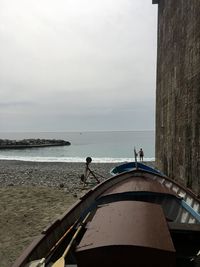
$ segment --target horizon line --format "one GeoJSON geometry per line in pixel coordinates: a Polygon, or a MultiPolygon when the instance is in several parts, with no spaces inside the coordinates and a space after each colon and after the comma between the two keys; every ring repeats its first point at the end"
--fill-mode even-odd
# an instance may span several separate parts
{"type": "Polygon", "coordinates": [[[131,130],[58,130],[54,131],[48,130],[50,131],[45,130],[37,131],[33,130],[17,131],[0,131],[0,133],[62,133],[67,132],[76,133],[93,132],[133,132],[150,131],[155,131],[155,129],[141,129],[133,130],[129,129],[131,130]]]}

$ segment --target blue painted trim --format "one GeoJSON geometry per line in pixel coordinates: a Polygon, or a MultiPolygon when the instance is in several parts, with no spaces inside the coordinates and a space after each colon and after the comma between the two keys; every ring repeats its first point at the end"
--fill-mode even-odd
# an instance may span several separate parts
{"type": "Polygon", "coordinates": [[[136,168],[142,170],[146,171],[150,173],[157,174],[163,176],[164,176],[164,174],[158,170],[149,166],[146,165],[140,162],[128,162],[130,163],[125,163],[117,166],[113,168],[110,172],[112,175],[120,174],[121,173],[130,171],[136,169],[136,168]]]}
{"type": "Polygon", "coordinates": [[[193,217],[199,222],[200,222],[200,214],[197,212],[183,200],[182,199],[182,203],[181,201],[183,207],[191,214],[192,214],[193,217]]]}

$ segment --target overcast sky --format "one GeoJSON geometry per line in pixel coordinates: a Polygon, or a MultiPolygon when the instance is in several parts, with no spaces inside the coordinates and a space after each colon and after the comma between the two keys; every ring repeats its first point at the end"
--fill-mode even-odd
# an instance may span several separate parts
{"type": "Polygon", "coordinates": [[[155,129],[155,97],[156,77],[157,5],[152,5],[152,0],[0,0],[0,131],[69,131],[100,130],[134,130],[155,129]]]}

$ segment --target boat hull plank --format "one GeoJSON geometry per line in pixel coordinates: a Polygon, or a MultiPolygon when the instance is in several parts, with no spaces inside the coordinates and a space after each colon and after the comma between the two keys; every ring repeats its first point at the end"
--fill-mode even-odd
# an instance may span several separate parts
{"type": "Polygon", "coordinates": [[[154,192],[164,194],[166,194],[175,195],[177,198],[177,194],[176,194],[161,184],[156,181],[152,181],[152,179],[145,177],[134,177],[134,179],[131,178],[133,177],[129,177],[129,178],[119,183],[111,188],[110,188],[102,194],[102,196],[110,194],[126,192],[154,192]]]}

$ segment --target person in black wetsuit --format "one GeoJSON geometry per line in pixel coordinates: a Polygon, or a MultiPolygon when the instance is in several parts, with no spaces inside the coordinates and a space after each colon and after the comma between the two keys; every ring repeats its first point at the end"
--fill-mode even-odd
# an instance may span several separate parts
{"type": "Polygon", "coordinates": [[[139,154],[140,161],[143,161],[144,153],[142,149],[141,147],[138,154],[139,154]]]}

